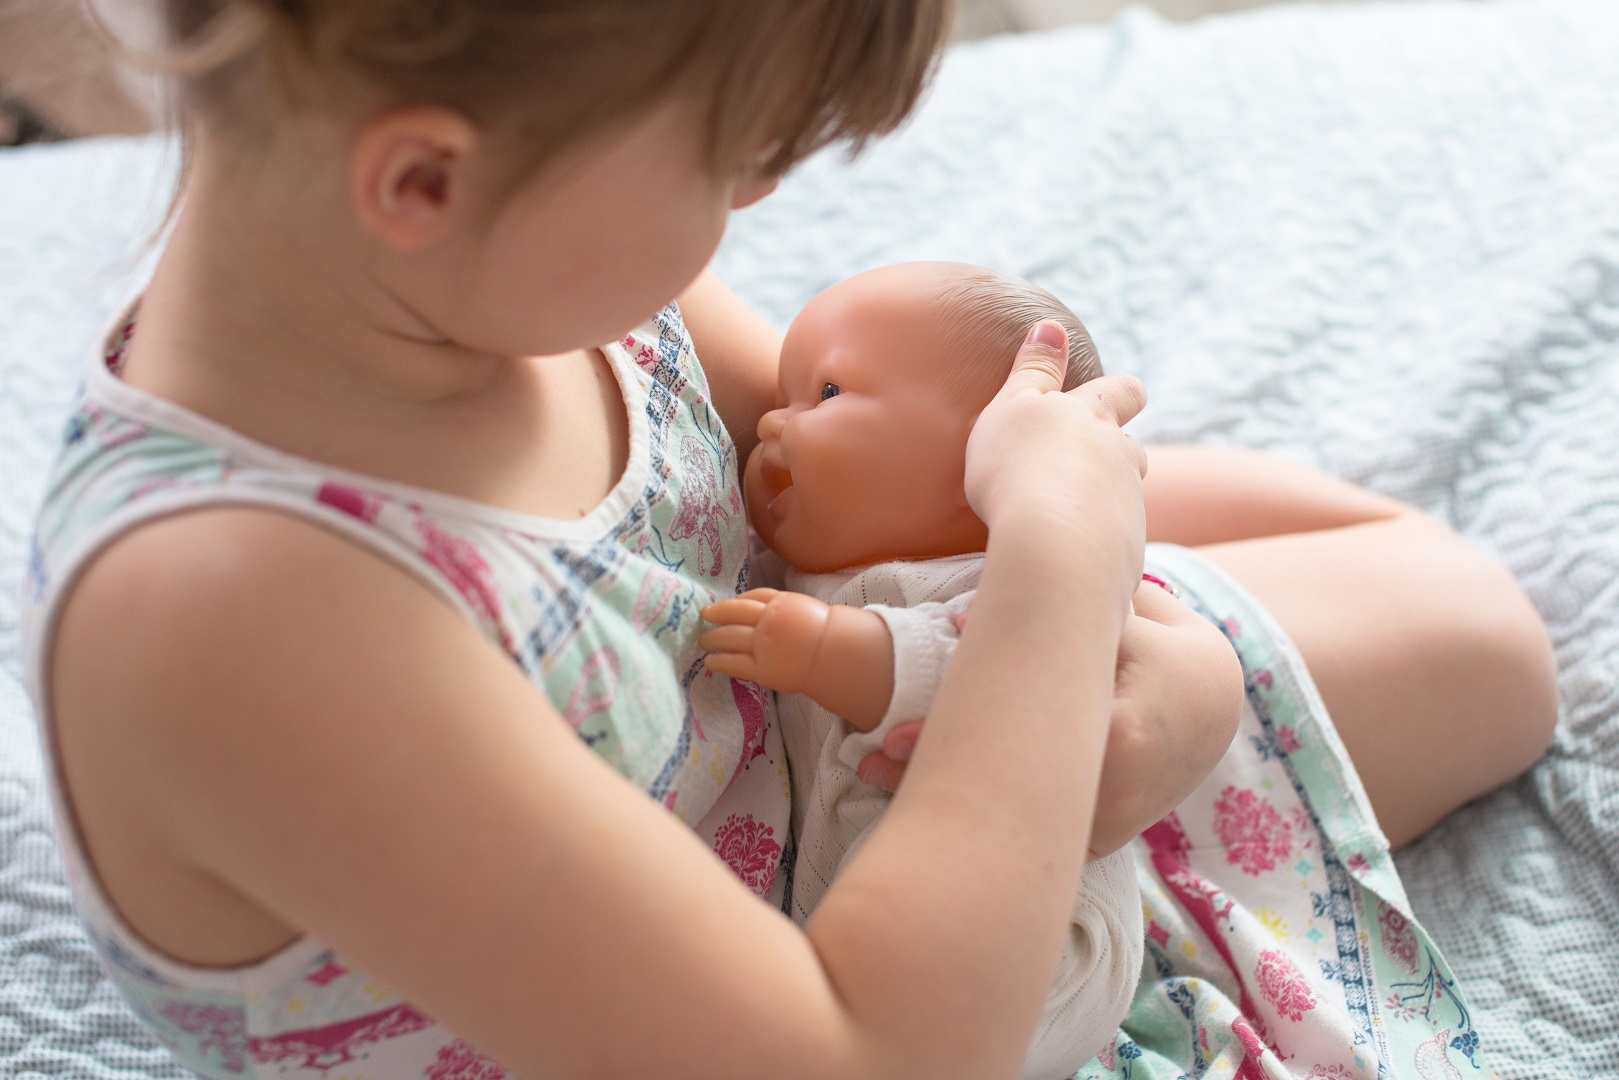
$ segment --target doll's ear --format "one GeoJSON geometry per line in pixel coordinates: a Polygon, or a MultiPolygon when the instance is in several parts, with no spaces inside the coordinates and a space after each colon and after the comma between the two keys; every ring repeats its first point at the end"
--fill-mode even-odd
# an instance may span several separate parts
{"type": "Polygon", "coordinates": [[[362,227],[392,249],[402,252],[422,250],[444,236],[466,196],[467,162],[481,141],[477,129],[468,119],[453,110],[436,106],[419,106],[391,111],[367,123],[355,140],[351,154],[350,181],[352,203],[362,227]]]}

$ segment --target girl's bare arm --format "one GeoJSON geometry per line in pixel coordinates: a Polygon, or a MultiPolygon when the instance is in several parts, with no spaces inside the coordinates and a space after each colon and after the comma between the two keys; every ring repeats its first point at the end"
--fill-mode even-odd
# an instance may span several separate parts
{"type": "Polygon", "coordinates": [[[778,362],[783,336],[723,283],[708,269],[679,296],[680,309],[710,384],[716,409],[738,448],[738,468],[745,462],[758,440],[756,428],[762,415],[774,407],[778,391],[778,362]]]}

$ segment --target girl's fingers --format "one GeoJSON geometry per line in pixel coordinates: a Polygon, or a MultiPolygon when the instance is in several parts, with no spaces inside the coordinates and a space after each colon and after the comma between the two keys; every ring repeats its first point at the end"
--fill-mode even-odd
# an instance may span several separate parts
{"type": "Polygon", "coordinates": [[[1124,438],[1127,452],[1135,465],[1139,476],[1144,479],[1147,475],[1149,464],[1148,456],[1143,446],[1131,435],[1125,433],[1124,438]]]}
{"type": "Polygon", "coordinates": [[[1039,393],[1060,391],[1066,374],[1068,342],[1066,330],[1055,320],[1042,320],[1032,327],[1015,357],[1013,366],[1000,393],[1009,395],[1032,390],[1039,393]]]}
{"type": "Polygon", "coordinates": [[[1122,426],[1141,412],[1147,401],[1145,387],[1139,379],[1131,375],[1116,374],[1100,376],[1068,392],[1073,396],[1092,394],[1100,404],[1103,414],[1113,419],[1116,424],[1122,426]]]}
{"type": "Polygon", "coordinates": [[[911,758],[920,736],[924,722],[920,720],[898,723],[887,733],[883,741],[883,753],[896,762],[907,762],[911,758]]]}
{"type": "Polygon", "coordinates": [[[857,769],[857,774],[863,782],[892,792],[897,790],[903,778],[906,767],[905,763],[897,762],[880,753],[874,752],[862,760],[857,769]]]}

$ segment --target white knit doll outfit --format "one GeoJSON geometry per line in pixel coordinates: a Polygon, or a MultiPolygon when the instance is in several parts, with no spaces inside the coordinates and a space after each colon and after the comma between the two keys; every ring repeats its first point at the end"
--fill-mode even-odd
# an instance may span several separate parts
{"type": "MultiPolygon", "coordinates": [[[[982,572],[982,554],[893,562],[827,574],[786,573],[787,587],[830,603],[870,608],[885,620],[894,641],[895,679],[890,708],[874,732],[862,734],[803,694],[779,694],[779,714],[792,774],[794,834],[798,842],[791,886],[791,914],[801,923],[808,919],[839,870],[865,840],[888,804],[889,793],[860,781],[854,770],[894,725],[926,716],[957,641],[956,616],[968,608],[982,572]]],[[[1127,848],[1087,864],[1075,903],[1061,961],[1020,1077],[1024,1080],[1056,1080],[1068,1077],[1112,1043],[1137,987],[1143,955],[1143,923],[1134,862],[1127,848]]]]}

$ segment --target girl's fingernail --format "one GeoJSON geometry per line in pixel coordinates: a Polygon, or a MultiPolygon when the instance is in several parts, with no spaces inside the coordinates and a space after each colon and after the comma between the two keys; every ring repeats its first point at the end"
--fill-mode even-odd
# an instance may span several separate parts
{"type": "Polygon", "coordinates": [[[1032,327],[1025,340],[1025,346],[1042,346],[1060,352],[1066,347],[1066,334],[1061,325],[1053,320],[1042,320],[1032,327]]]}

